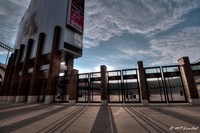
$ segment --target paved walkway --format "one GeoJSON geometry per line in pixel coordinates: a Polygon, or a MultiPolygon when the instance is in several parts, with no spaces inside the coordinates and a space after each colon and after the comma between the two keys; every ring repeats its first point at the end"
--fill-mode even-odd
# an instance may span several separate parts
{"type": "Polygon", "coordinates": [[[0,102],[0,133],[6,133],[10,132],[17,133],[62,133],[60,132],[69,133],[124,133],[166,133],[171,132],[200,133],[200,106],[182,105],[158,105],[145,106],[137,105],[118,105],[114,104],[107,106],[93,105],[79,104],[75,106],[70,106],[66,104],[54,104],[48,105],[40,104],[12,103],[0,102]]]}

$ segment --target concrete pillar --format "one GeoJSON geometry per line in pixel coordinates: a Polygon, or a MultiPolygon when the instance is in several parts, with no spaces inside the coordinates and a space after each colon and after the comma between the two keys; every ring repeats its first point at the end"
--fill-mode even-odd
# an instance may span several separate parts
{"type": "Polygon", "coordinates": [[[197,88],[195,82],[193,74],[191,67],[190,62],[188,57],[183,57],[178,60],[178,61],[180,68],[181,74],[183,81],[186,91],[187,98],[190,103],[193,104],[200,104],[200,101],[197,88]]]}
{"type": "Polygon", "coordinates": [[[108,93],[108,88],[107,84],[108,82],[107,67],[105,65],[101,65],[100,67],[101,75],[101,105],[107,105],[108,103],[108,94],[107,91],[108,93]]]}
{"type": "Polygon", "coordinates": [[[45,39],[45,35],[44,33],[40,33],[39,36],[37,48],[36,54],[34,62],[33,70],[31,80],[30,89],[28,99],[28,103],[36,103],[38,100],[39,93],[40,91],[39,92],[40,88],[40,64],[41,66],[40,62],[41,58],[39,57],[42,55],[42,51],[45,39]]]}
{"type": "Polygon", "coordinates": [[[24,60],[23,64],[20,78],[19,83],[17,95],[16,100],[16,102],[25,102],[25,93],[24,95],[25,89],[29,89],[27,88],[25,88],[25,81],[28,80],[26,74],[27,76],[28,67],[30,56],[31,51],[33,44],[33,39],[29,39],[28,42],[27,46],[24,60]]]}
{"type": "Polygon", "coordinates": [[[71,73],[68,87],[69,97],[69,104],[73,105],[76,104],[77,100],[77,88],[78,76],[77,78],[78,74],[78,70],[75,70],[75,69],[71,71],[71,73]]]}
{"type": "Polygon", "coordinates": [[[148,96],[147,89],[147,85],[145,77],[145,70],[143,66],[143,62],[142,61],[138,61],[137,63],[138,73],[139,80],[140,92],[141,101],[143,105],[147,105],[148,103],[148,96]]]}
{"type": "Polygon", "coordinates": [[[12,79],[11,86],[9,94],[8,101],[13,102],[16,100],[17,93],[18,89],[19,79],[20,79],[19,72],[20,72],[22,68],[22,64],[21,66],[20,63],[22,59],[22,57],[24,53],[25,45],[21,44],[20,47],[19,51],[17,55],[16,61],[14,65],[15,65],[14,72],[12,76],[12,79]]]}
{"type": "Polygon", "coordinates": [[[54,92],[55,94],[56,82],[56,77],[59,76],[60,71],[61,55],[61,51],[58,50],[60,40],[60,36],[61,28],[58,26],[57,25],[54,29],[54,33],[53,40],[52,48],[50,58],[50,63],[49,67],[48,78],[47,89],[45,99],[45,104],[48,104],[53,102],[54,92]]]}

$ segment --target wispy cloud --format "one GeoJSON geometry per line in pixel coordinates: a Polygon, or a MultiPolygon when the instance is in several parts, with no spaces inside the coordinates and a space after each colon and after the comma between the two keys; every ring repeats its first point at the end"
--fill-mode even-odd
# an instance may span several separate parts
{"type": "Polygon", "coordinates": [[[17,32],[18,26],[23,15],[29,4],[30,0],[5,0],[7,1],[1,0],[0,3],[0,28],[1,32],[0,41],[10,46],[11,47],[15,46],[14,45],[17,32]]]}
{"type": "Polygon", "coordinates": [[[166,30],[183,21],[182,16],[187,13],[192,9],[197,8],[200,4],[200,0],[191,0],[190,2],[173,0],[172,1],[166,0],[159,1],[149,0],[118,0],[101,1],[99,0],[87,0],[86,3],[85,32],[84,36],[87,38],[84,46],[88,48],[97,46],[101,41],[106,41],[115,36],[118,36],[128,31],[128,32],[133,34],[138,33],[147,35],[151,34],[155,32],[162,31],[166,30]]]}
{"type": "Polygon", "coordinates": [[[170,35],[164,36],[161,38],[157,38],[150,41],[151,46],[150,47],[154,54],[154,56],[156,59],[156,61],[151,63],[153,64],[151,65],[156,65],[165,63],[166,65],[166,62],[171,63],[176,63],[177,59],[181,58],[183,56],[189,56],[191,60],[198,60],[196,59],[200,58],[200,54],[199,52],[200,48],[199,43],[200,45],[200,27],[186,27],[170,35]]]}
{"type": "Polygon", "coordinates": [[[200,52],[199,54],[200,46],[200,27],[186,27],[175,31],[171,34],[167,34],[162,36],[163,37],[156,37],[148,42],[149,44],[149,48],[144,47],[139,49],[134,47],[133,45],[120,45],[118,48],[121,54],[112,57],[114,58],[123,59],[127,59],[132,60],[135,56],[138,59],[142,58],[143,59],[150,62],[150,66],[162,65],[167,64],[177,64],[177,60],[182,57],[185,56],[189,56],[192,62],[200,58],[200,52]]]}

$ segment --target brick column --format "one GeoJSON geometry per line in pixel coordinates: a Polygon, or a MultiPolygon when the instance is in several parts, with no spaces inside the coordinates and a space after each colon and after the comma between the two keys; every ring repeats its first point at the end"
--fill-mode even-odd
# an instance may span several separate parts
{"type": "Polygon", "coordinates": [[[141,102],[144,104],[142,105],[147,105],[148,104],[148,100],[147,87],[145,76],[145,70],[143,66],[143,62],[142,61],[138,61],[137,64],[138,70],[139,84],[140,88],[140,92],[141,102]]]}
{"type": "Polygon", "coordinates": [[[52,47],[50,59],[50,64],[49,68],[48,77],[47,89],[45,99],[45,103],[48,104],[53,102],[53,98],[55,93],[56,83],[56,77],[59,76],[60,71],[61,55],[61,51],[58,50],[58,48],[60,40],[60,36],[61,28],[58,26],[56,26],[54,30],[53,42],[52,47]]]}
{"type": "Polygon", "coordinates": [[[9,88],[7,86],[10,81],[9,76],[10,78],[9,72],[11,72],[11,67],[12,65],[11,64],[14,57],[14,54],[10,54],[12,55],[9,57],[9,59],[6,69],[4,79],[4,81],[1,90],[2,88],[1,93],[2,99],[3,101],[7,101],[7,96],[6,92],[9,92],[9,88]]]}
{"type": "MultiPolygon", "coordinates": [[[[65,58],[65,65],[67,66],[67,70],[65,72],[65,76],[67,76],[71,75],[72,69],[73,71],[74,58],[67,56],[65,58]]],[[[69,88],[70,88],[69,84],[66,84],[65,88],[66,92],[65,90],[66,94],[65,93],[66,96],[66,100],[69,100],[69,88]]]]}
{"type": "Polygon", "coordinates": [[[39,36],[37,48],[36,54],[34,62],[33,70],[31,79],[30,88],[28,99],[28,103],[36,103],[38,100],[39,92],[40,88],[39,83],[40,85],[40,58],[41,60],[40,56],[42,55],[43,44],[44,46],[45,35],[44,33],[40,33],[39,36]]]}
{"type": "Polygon", "coordinates": [[[74,70],[76,69],[72,70],[71,69],[71,73],[68,87],[69,97],[69,104],[73,105],[76,104],[77,96],[77,88],[78,76],[77,78],[78,74],[78,70],[74,70]]]}
{"type": "Polygon", "coordinates": [[[8,73],[8,79],[6,85],[6,93],[5,91],[6,96],[4,100],[7,101],[10,95],[11,85],[12,81],[12,77],[14,73],[15,67],[15,65],[17,57],[19,50],[17,49],[15,49],[11,63],[10,69],[8,73]]]}
{"type": "Polygon", "coordinates": [[[25,88],[25,81],[29,80],[27,78],[28,73],[27,75],[29,61],[30,57],[31,50],[33,45],[33,39],[29,39],[28,42],[26,49],[26,51],[23,63],[21,74],[19,81],[18,91],[17,93],[16,102],[25,102],[25,89],[29,89],[27,88],[25,88]]]}
{"type": "Polygon", "coordinates": [[[100,67],[101,73],[101,105],[107,105],[108,103],[108,92],[107,94],[108,90],[108,86],[107,88],[108,80],[107,71],[107,67],[105,65],[101,65],[100,67]]]}
{"type": "Polygon", "coordinates": [[[180,68],[181,74],[183,81],[186,91],[187,98],[190,103],[195,104],[200,104],[200,101],[197,89],[194,78],[190,63],[189,58],[187,57],[183,57],[178,60],[178,61],[180,68]]]}
{"type": "Polygon", "coordinates": [[[67,68],[66,75],[70,75],[73,69],[74,59],[75,58],[70,57],[66,57],[65,61],[67,68]]]}
{"type": "Polygon", "coordinates": [[[16,60],[15,64],[14,64],[15,66],[13,76],[12,74],[12,79],[11,86],[9,94],[8,101],[13,101],[11,102],[15,101],[18,89],[19,79],[20,75],[19,77],[19,72],[21,71],[21,67],[20,63],[24,52],[25,45],[21,44],[20,47],[16,60]]]}

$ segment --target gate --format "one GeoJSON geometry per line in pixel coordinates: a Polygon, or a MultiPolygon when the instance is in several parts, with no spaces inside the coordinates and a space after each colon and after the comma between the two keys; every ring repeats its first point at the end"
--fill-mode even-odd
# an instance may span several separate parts
{"type": "Polygon", "coordinates": [[[140,92],[138,78],[137,69],[124,69],[126,70],[122,70],[123,84],[123,95],[124,93],[123,98],[124,102],[126,103],[141,102],[140,96],[140,92]]]}
{"type": "Polygon", "coordinates": [[[47,85],[47,79],[41,79],[40,82],[41,87],[40,85],[40,87],[38,99],[38,102],[44,102],[45,101],[45,97],[47,85]]]}
{"type": "Polygon", "coordinates": [[[198,92],[198,93],[200,97],[200,64],[192,64],[191,67],[192,65],[192,69],[194,77],[194,78],[198,92]]]}
{"type": "Polygon", "coordinates": [[[90,89],[89,94],[90,94],[89,101],[92,102],[101,102],[101,89],[100,91],[101,85],[101,73],[99,72],[93,72],[95,73],[90,73],[90,87],[89,91],[90,89]]]}
{"type": "Polygon", "coordinates": [[[162,68],[165,84],[165,86],[167,94],[166,97],[167,95],[168,102],[187,102],[184,86],[182,80],[181,73],[180,75],[180,70],[178,65],[174,65],[176,66],[163,66],[162,68]]]}
{"type": "Polygon", "coordinates": [[[173,66],[164,66],[160,68],[161,67],[153,67],[145,68],[145,73],[147,85],[148,98],[149,102],[171,102],[169,103],[176,102],[187,102],[185,91],[182,80],[178,64],[173,66]]]}
{"type": "Polygon", "coordinates": [[[79,102],[86,102],[84,103],[89,102],[89,96],[90,98],[89,91],[90,93],[89,86],[89,73],[85,73],[83,74],[79,74],[78,77],[78,85],[77,100],[79,102]]]}
{"type": "Polygon", "coordinates": [[[57,84],[54,97],[54,102],[68,102],[69,100],[69,95],[67,91],[67,83],[69,79],[69,76],[61,76],[57,77],[57,84]]]}
{"type": "Polygon", "coordinates": [[[149,102],[166,102],[166,98],[165,94],[166,94],[163,81],[161,72],[161,68],[159,67],[148,67],[150,68],[145,68],[145,72],[147,87],[148,98],[149,102]]]}
{"type": "Polygon", "coordinates": [[[85,102],[83,103],[89,102],[96,103],[101,102],[101,92],[100,88],[101,84],[101,73],[99,72],[93,72],[95,73],[91,73],[79,74],[78,77],[78,82],[77,97],[77,101],[80,102],[85,102]]]}
{"type": "Polygon", "coordinates": [[[121,70],[116,70],[114,71],[110,71],[106,72],[108,73],[108,101],[111,102],[123,102],[123,96],[122,83],[121,74],[121,70]]]}

